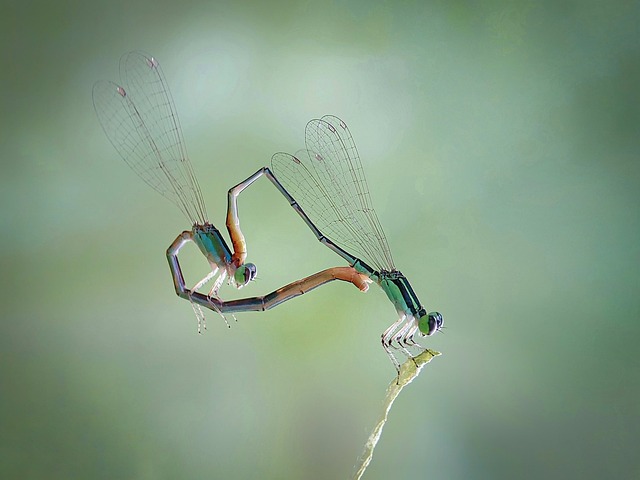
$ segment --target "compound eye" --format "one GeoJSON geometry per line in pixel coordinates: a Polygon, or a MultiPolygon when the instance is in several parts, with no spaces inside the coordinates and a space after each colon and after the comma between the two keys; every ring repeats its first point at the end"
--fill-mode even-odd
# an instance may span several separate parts
{"type": "Polygon", "coordinates": [[[242,287],[246,285],[251,281],[255,279],[257,272],[257,267],[251,263],[246,264],[242,265],[236,269],[234,276],[235,281],[238,287],[238,288],[242,287]]]}
{"type": "Polygon", "coordinates": [[[442,329],[443,323],[444,323],[442,315],[438,312],[430,312],[428,321],[429,325],[429,335],[430,335],[442,329]]]}
{"type": "Polygon", "coordinates": [[[245,273],[246,283],[250,282],[250,281],[254,280],[257,274],[257,268],[255,264],[249,263],[245,265],[246,269],[245,273]]]}

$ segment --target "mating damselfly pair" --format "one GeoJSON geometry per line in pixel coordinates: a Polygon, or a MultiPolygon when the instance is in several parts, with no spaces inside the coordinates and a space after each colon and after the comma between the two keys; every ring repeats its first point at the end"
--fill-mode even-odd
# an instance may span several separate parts
{"type": "Polygon", "coordinates": [[[398,351],[412,359],[411,348],[424,349],[414,341],[414,335],[429,336],[442,329],[443,317],[437,312],[427,313],[405,276],[395,268],[390,249],[372,204],[358,152],[346,123],[333,115],[309,121],[305,131],[306,149],[295,154],[277,153],[271,158],[271,168],[264,167],[228,191],[227,228],[232,245],[230,249],[220,231],[208,221],[202,194],[187,154],[177,114],[165,77],[157,60],[146,53],[132,52],[122,57],[120,63],[121,84],[105,81],[96,82],[93,89],[93,101],[97,115],[106,134],[118,152],[140,178],[172,202],[185,214],[193,226],[179,235],[166,251],[177,294],[191,302],[198,320],[198,332],[205,321],[201,306],[223,315],[237,312],[266,310],[333,280],[348,281],[364,292],[373,281],[379,285],[394,305],[399,317],[381,336],[383,347],[398,370],[400,364],[395,355],[398,351]],[[266,295],[227,301],[220,299],[219,290],[225,281],[240,289],[254,280],[257,270],[254,264],[246,262],[247,250],[238,215],[237,200],[239,194],[262,176],[270,180],[312,231],[318,240],[347,261],[349,267],[333,267],[292,283],[266,295]],[[212,271],[191,288],[187,288],[178,259],[179,250],[188,242],[194,242],[208,261],[212,271]],[[207,295],[197,291],[210,281],[214,283],[207,295]]]}

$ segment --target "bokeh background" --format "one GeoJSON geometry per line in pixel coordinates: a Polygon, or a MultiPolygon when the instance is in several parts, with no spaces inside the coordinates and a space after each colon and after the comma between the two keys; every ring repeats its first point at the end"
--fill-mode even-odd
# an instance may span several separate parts
{"type": "MultiPolygon", "coordinates": [[[[230,329],[211,313],[206,334],[198,337],[192,307],[174,294],[164,252],[179,231],[191,227],[176,208],[143,184],[121,160],[104,135],[92,109],[91,88],[96,79],[118,79],[118,57],[139,48],[159,58],[173,92],[191,158],[201,182],[211,221],[223,227],[227,189],[268,163],[272,153],[302,148],[305,121],[332,112],[349,122],[363,158],[372,197],[398,265],[428,308],[444,313],[447,329],[424,343],[443,352],[397,400],[365,479],[639,478],[640,402],[640,157],[640,9],[636,1],[525,2],[493,1],[137,2],[114,0],[93,2],[3,2],[0,23],[2,105],[0,199],[1,270],[0,377],[0,478],[109,478],[136,479],[211,478],[322,479],[349,478],[395,372],[379,344],[379,334],[397,317],[379,288],[364,294],[338,282],[265,313],[241,313],[230,329]]],[[[242,294],[257,295],[342,261],[320,245],[268,182],[261,181],[241,197],[241,219],[260,279],[242,294]]],[[[183,260],[193,282],[206,269],[194,248],[183,260]]],[[[238,294],[225,287],[227,299],[238,294]]]]}

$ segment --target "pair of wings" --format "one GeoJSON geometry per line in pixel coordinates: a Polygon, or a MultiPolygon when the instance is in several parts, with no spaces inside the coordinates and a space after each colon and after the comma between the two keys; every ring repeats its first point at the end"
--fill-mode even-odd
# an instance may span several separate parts
{"type": "Polygon", "coordinates": [[[175,204],[193,223],[204,224],[206,220],[206,209],[199,186],[187,154],[178,118],[168,85],[159,64],[155,58],[142,52],[130,52],[120,59],[120,85],[110,81],[99,81],[93,87],[93,103],[99,120],[107,136],[118,152],[137,175],[150,186],[175,204]]]}
{"type": "MultiPolygon", "coordinates": [[[[100,122],[108,138],[122,157],[141,179],[172,202],[194,223],[204,224],[207,219],[205,206],[199,186],[187,154],[179,121],[167,82],[158,61],[150,55],[140,52],[132,52],[123,56],[120,61],[121,85],[107,80],[98,82],[93,87],[93,103],[100,122]]],[[[345,250],[380,270],[394,270],[393,260],[384,234],[372,205],[360,159],[353,139],[346,124],[337,117],[327,116],[308,122],[305,133],[306,148],[295,156],[284,153],[275,154],[272,159],[272,171],[324,235],[345,250]]]]}
{"type": "Polygon", "coordinates": [[[346,124],[337,117],[328,115],[308,122],[305,131],[306,149],[292,155],[285,153],[277,153],[272,158],[272,172],[326,237],[351,254],[369,263],[378,270],[395,270],[393,260],[384,233],[372,204],[360,158],[352,136],[346,124]]]}

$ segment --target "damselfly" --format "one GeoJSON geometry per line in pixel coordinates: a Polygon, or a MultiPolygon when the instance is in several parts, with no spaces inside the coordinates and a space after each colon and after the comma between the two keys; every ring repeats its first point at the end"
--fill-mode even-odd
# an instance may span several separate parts
{"type": "Polygon", "coordinates": [[[350,282],[364,292],[373,280],[382,287],[400,315],[399,319],[382,334],[382,344],[397,368],[399,363],[391,350],[399,350],[411,357],[409,347],[419,347],[413,339],[414,334],[430,335],[441,329],[443,321],[439,312],[426,313],[406,278],[395,269],[383,231],[371,206],[368,190],[355,145],[345,123],[331,115],[308,123],[306,131],[307,150],[294,156],[279,152],[271,160],[277,178],[267,166],[229,190],[226,223],[233,250],[229,248],[219,230],[207,220],[206,209],[198,183],[187,155],[177,114],[166,80],[158,62],[153,56],[134,51],[121,58],[120,65],[121,85],[106,80],[96,83],[93,90],[94,106],[105,133],[121,156],[144,181],[175,204],[193,224],[192,229],[181,233],[168,248],[167,253],[176,293],[191,302],[197,317],[199,333],[204,321],[202,306],[220,314],[266,310],[330,281],[339,280],[350,282]],[[237,196],[261,176],[267,177],[300,215],[319,240],[350,263],[350,267],[333,267],[287,285],[267,295],[227,301],[220,299],[218,292],[225,280],[240,289],[256,278],[257,267],[246,262],[247,252],[245,240],[240,228],[237,204],[237,196]],[[211,271],[192,288],[187,289],[177,255],[187,242],[194,242],[210,264],[211,271]],[[213,286],[206,295],[197,291],[214,278],[213,286]],[[375,268],[364,262],[364,258],[368,259],[375,268]],[[316,223],[307,214],[308,210],[316,223]]]}
{"type": "Polygon", "coordinates": [[[295,155],[277,153],[272,157],[271,166],[277,180],[289,195],[290,203],[314,233],[317,239],[343,258],[358,272],[364,275],[381,287],[396,308],[399,318],[381,336],[382,344],[398,370],[400,365],[392,350],[399,350],[411,358],[410,347],[422,348],[413,339],[416,333],[425,336],[431,335],[442,329],[443,319],[439,312],[426,312],[406,277],[395,268],[392,256],[384,233],[372,204],[360,158],[352,136],[345,122],[334,116],[325,116],[320,119],[311,120],[306,126],[305,133],[306,150],[301,150],[295,155]]]}

